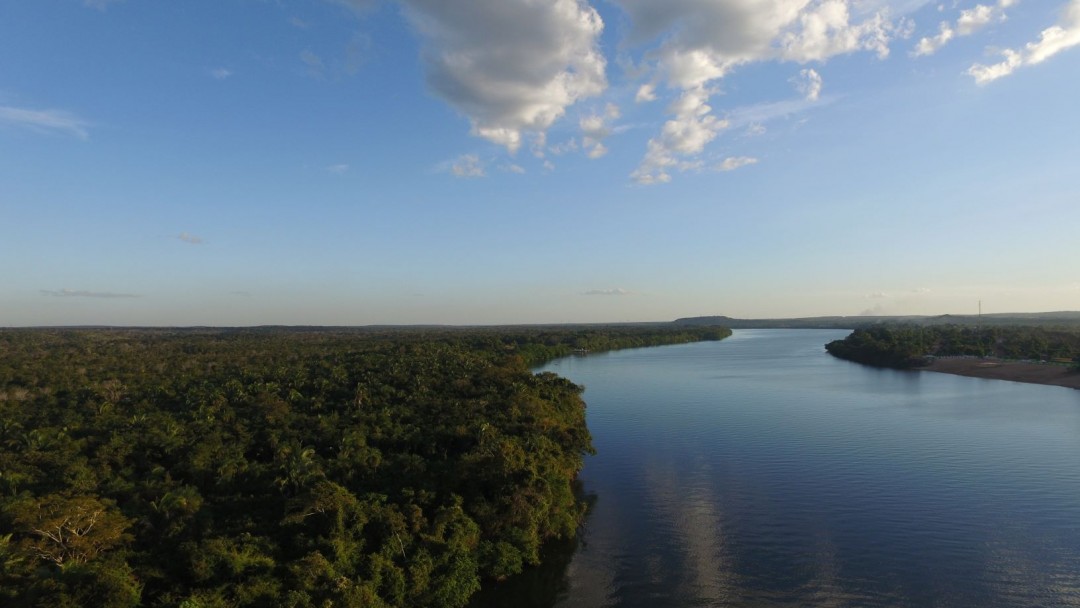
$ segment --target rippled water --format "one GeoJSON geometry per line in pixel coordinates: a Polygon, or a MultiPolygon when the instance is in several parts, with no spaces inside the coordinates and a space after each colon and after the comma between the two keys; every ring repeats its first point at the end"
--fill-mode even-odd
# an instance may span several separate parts
{"type": "Polygon", "coordinates": [[[586,386],[589,425],[599,454],[588,460],[581,479],[594,504],[579,544],[552,548],[549,566],[483,594],[476,605],[539,606],[1080,606],[1080,391],[929,373],[878,370],[834,359],[822,347],[847,332],[799,330],[742,330],[723,342],[625,351],[556,361],[545,367],[586,386]]]}

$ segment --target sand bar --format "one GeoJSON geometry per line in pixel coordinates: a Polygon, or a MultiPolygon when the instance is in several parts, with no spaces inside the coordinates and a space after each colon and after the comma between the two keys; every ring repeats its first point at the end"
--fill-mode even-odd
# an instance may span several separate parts
{"type": "Polygon", "coordinates": [[[941,358],[926,366],[917,369],[979,378],[998,379],[1020,382],[1061,386],[1080,390],[1080,373],[1070,371],[1068,367],[1064,365],[1031,363],[974,358],[941,358]]]}

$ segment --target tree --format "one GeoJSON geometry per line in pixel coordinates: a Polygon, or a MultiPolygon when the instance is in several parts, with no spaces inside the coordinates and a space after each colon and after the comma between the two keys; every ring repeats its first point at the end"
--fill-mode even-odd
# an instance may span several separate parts
{"type": "Polygon", "coordinates": [[[35,557],[62,567],[74,564],[83,564],[127,540],[126,530],[131,523],[110,502],[90,496],[69,497],[53,494],[37,500],[27,500],[16,509],[14,520],[17,528],[22,530],[25,538],[23,547],[35,557]]]}

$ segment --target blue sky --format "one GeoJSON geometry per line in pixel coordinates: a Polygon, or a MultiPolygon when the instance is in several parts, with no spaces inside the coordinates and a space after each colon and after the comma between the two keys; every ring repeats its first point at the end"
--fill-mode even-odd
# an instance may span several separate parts
{"type": "Polygon", "coordinates": [[[471,324],[646,321],[710,314],[744,317],[949,313],[992,312],[1080,309],[1080,117],[1080,0],[668,0],[381,0],[194,0],[0,0],[0,326],[47,325],[471,324]]]}

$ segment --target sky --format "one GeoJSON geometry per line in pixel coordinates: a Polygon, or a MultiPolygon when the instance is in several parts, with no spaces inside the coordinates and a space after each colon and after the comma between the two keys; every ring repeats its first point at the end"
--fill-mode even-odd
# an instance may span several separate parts
{"type": "Polygon", "coordinates": [[[1080,0],[410,0],[0,0],[0,326],[104,324],[182,326],[567,323],[656,321],[706,314],[745,318],[886,314],[988,313],[1080,309],[1080,0]]]}

